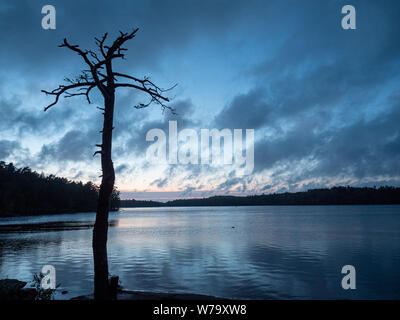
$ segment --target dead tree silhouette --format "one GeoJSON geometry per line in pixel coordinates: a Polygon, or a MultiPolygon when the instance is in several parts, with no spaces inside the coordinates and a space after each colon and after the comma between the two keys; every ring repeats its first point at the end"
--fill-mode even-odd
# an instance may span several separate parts
{"type": "Polygon", "coordinates": [[[102,134],[102,143],[95,145],[101,149],[92,155],[101,154],[101,161],[102,177],[98,200],[95,224],[94,225],[92,243],[94,263],[94,299],[111,299],[111,293],[108,276],[107,240],[110,197],[114,187],[115,175],[112,159],[112,138],[115,96],[115,89],[123,87],[136,89],[144,92],[149,96],[149,101],[135,106],[135,108],[144,108],[153,103],[160,105],[163,110],[168,109],[174,113],[174,109],[164,103],[171,101],[163,94],[173,88],[163,89],[158,86],[147,77],[140,78],[113,71],[112,60],[125,57],[124,53],[127,49],[122,47],[125,42],[135,37],[138,28],[129,33],[124,33],[120,31],[120,35],[112,42],[111,46],[104,45],[108,35],[105,33],[101,39],[95,38],[98,53],[91,50],[81,50],[78,45],[72,45],[65,39],[59,47],[65,47],[77,53],[89,68],[82,71],[80,75],[74,79],[64,78],[67,84],[61,85],[51,91],[41,90],[47,95],[51,95],[55,97],[54,101],[43,110],[45,111],[58,103],[60,97],[85,96],[90,105],[90,94],[92,89],[97,88],[100,92],[104,100],[104,107],[100,108],[103,112],[104,118],[102,134]]]}

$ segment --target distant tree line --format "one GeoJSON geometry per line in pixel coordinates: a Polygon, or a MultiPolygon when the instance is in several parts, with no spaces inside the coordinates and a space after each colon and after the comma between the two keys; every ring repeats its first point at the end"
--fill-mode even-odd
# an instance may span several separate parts
{"type": "Polygon", "coordinates": [[[266,205],[350,205],[373,204],[400,204],[400,188],[387,186],[378,188],[373,188],[365,187],[361,188],[340,186],[338,187],[319,189],[312,189],[304,192],[288,193],[280,193],[256,195],[242,197],[234,196],[215,196],[207,198],[173,200],[165,203],[152,201],[121,200],[121,207],[160,207],[203,206],[243,206],[266,205]]]}
{"type": "MultiPolygon", "coordinates": [[[[53,175],[48,175],[40,174],[27,167],[23,168],[17,168],[11,163],[7,164],[1,160],[0,165],[0,216],[33,215],[44,214],[86,212],[96,211],[99,187],[91,182],[84,183],[73,181],[53,175]]],[[[111,201],[111,210],[118,210],[120,205],[119,191],[114,188],[111,201]]]]}
{"type": "Polygon", "coordinates": [[[121,207],[162,207],[167,205],[167,203],[164,203],[155,201],[147,200],[142,200],[129,199],[125,200],[120,200],[121,207]]]}

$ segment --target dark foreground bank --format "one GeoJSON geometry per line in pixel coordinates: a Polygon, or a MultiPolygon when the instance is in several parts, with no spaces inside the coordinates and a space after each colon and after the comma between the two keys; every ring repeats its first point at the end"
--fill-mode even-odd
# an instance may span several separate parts
{"type": "MultiPolygon", "coordinates": [[[[218,298],[213,296],[197,294],[187,293],[180,293],[182,294],[174,293],[150,292],[143,291],[123,290],[119,290],[117,294],[116,300],[123,301],[130,300],[128,301],[145,300],[220,300],[223,298],[218,298]]],[[[95,295],[91,294],[92,295],[84,295],[73,298],[70,300],[93,300],[95,295]]]]}
{"type": "MultiPolygon", "coordinates": [[[[46,292],[40,288],[40,282],[36,286],[27,282],[14,279],[0,279],[0,301],[19,300],[52,300],[53,298],[54,290],[46,292]]],[[[139,300],[220,300],[222,299],[213,296],[188,293],[174,293],[152,292],[118,289],[114,300],[119,300],[123,301],[130,300],[134,301],[139,300]]],[[[90,294],[88,295],[83,295],[70,299],[73,300],[77,300],[81,301],[86,300],[94,300],[94,294],[90,294]]]]}

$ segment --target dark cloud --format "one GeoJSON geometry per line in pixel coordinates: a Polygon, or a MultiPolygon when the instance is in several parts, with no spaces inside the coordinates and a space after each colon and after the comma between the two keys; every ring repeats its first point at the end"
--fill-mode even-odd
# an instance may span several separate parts
{"type": "Polygon", "coordinates": [[[217,116],[215,120],[215,126],[219,128],[241,128],[254,129],[262,127],[266,125],[269,116],[271,112],[272,106],[267,103],[265,96],[265,88],[258,88],[252,90],[246,94],[242,94],[235,97],[232,102],[221,111],[217,116]]]}
{"type": "Polygon", "coordinates": [[[317,113],[326,112],[331,114],[347,104],[360,111],[386,89],[389,83],[395,80],[399,71],[400,43],[394,40],[400,36],[400,25],[396,22],[400,15],[400,7],[392,2],[383,4],[368,2],[363,6],[359,6],[358,22],[363,31],[346,32],[339,28],[338,10],[341,5],[331,3],[318,8],[321,12],[312,9],[315,3],[307,1],[299,5],[299,13],[297,21],[293,26],[298,26],[274,56],[253,67],[246,75],[255,78],[256,87],[233,98],[232,102],[216,116],[216,126],[232,126],[240,128],[257,128],[276,125],[279,121],[289,121],[293,117],[301,117],[307,112],[317,113]]]}
{"type": "Polygon", "coordinates": [[[168,178],[163,178],[165,179],[157,179],[150,183],[150,185],[154,185],[158,187],[158,188],[162,188],[167,185],[168,181],[168,178]]]}
{"type": "Polygon", "coordinates": [[[400,104],[396,104],[391,111],[369,121],[361,120],[334,133],[330,133],[325,144],[321,148],[317,150],[316,156],[320,161],[317,172],[333,175],[338,174],[346,174],[353,175],[358,178],[383,175],[400,177],[400,130],[397,124],[400,123],[400,104]]]}
{"type": "Polygon", "coordinates": [[[265,191],[270,189],[274,186],[272,185],[268,184],[270,185],[266,185],[260,189],[262,190],[260,191],[265,191]]]}
{"type": "Polygon", "coordinates": [[[81,161],[87,161],[91,160],[95,149],[94,145],[100,138],[97,132],[94,131],[88,132],[76,130],[71,130],[66,133],[63,137],[56,142],[49,144],[43,146],[39,155],[40,160],[63,162],[66,161],[72,161],[76,162],[81,161]]]}
{"type": "MultiPolygon", "coordinates": [[[[239,94],[215,117],[216,126],[242,128],[256,128],[255,163],[255,172],[261,172],[265,169],[273,169],[274,184],[282,183],[282,179],[292,184],[290,188],[305,187],[300,182],[305,179],[317,179],[334,180],[337,176],[361,179],[386,176],[386,180],[399,176],[399,134],[398,127],[399,115],[398,94],[393,99],[381,98],[396,92],[397,88],[400,56],[400,43],[396,40],[400,34],[400,25],[396,22],[400,17],[400,6],[394,3],[365,2],[356,6],[359,29],[353,32],[345,32],[340,29],[337,19],[340,5],[333,2],[319,8],[318,15],[310,6],[312,2],[303,2],[299,8],[299,14],[291,34],[275,54],[250,70],[246,75],[254,78],[255,87],[244,94],[239,94]],[[302,161],[300,172],[295,171],[302,161]]],[[[231,187],[239,182],[234,180],[228,180],[219,187],[231,187]]]]}
{"type": "Polygon", "coordinates": [[[306,119],[280,138],[274,140],[266,139],[260,140],[255,147],[255,170],[260,171],[282,165],[286,165],[284,171],[288,172],[290,166],[303,159],[310,164],[312,169],[305,165],[304,172],[297,177],[298,180],[322,177],[347,177],[360,179],[377,176],[400,177],[400,130],[396,125],[400,120],[400,104],[395,104],[390,111],[370,120],[361,120],[343,127],[329,130],[325,132],[317,132],[306,125],[306,119]],[[311,165],[314,160],[315,164],[311,165]]]}
{"type": "MultiPolygon", "coordinates": [[[[2,115],[0,118],[0,131],[9,132],[20,138],[28,136],[49,136],[76,125],[79,121],[78,127],[92,125],[89,123],[82,123],[80,110],[74,101],[62,101],[60,104],[46,112],[43,111],[43,106],[34,105],[29,101],[31,96],[36,93],[29,91],[20,96],[14,96],[7,98],[1,97],[0,91],[0,108],[2,115]]],[[[5,84],[4,79],[0,80],[0,84],[5,84]]]]}
{"type": "Polygon", "coordinates": [[[25,0],[17,2],[8,0],[1,4],[0,17],[0,38],[4,39],[0,56],[9,63],[15,63],[26,72],[30,69],[37,71],[44,68],[49,71],[56,66],[64,66],[66,61],[75,61],[75,65],[79,62],[78,58],[65,50],[56,47],[62,40],[67,35],[71,42],[79,44],[83,47],[93,47],[94,42],[93,37],[101,35],[106,32],[110,32],[110,38],[118,34],[118,30],[127,31],[140,26],[140,32],[133,43],[128,46],[133,49],[129,63],[133,66],[144,65],[153,66],[157,65],[159,57],[169,50],[179,50],[194,39],[212,34],[215,37],[222,37],[230,31],[233,25],[244,22],[247,14],[258,14],[257,8],[263,1],[254,1],[253,5],[243,8],[242,2],[225,0],[217,1],[208,0],[182,1],[133,1],[123,0],[116,3],[104,0],[93,3],[74,0],[66,2],[60,0],[52,1],[57,13],[57,25],[55,30],[46,31],[41,28],[41,9],[44,4],[25,0]],[[12,59],[8,53],[13,52],[12,59]],[[30,64],[33,59],[35,64],[30,64]]]}
{"type": "Polygon", "coordinates": [[[128,166],[125,164],[120,164],[122,165],[118,165],[115,169],[115,174],[119,174],[122,173],[128,169],[128,166]]]}
{"type": "Polygon", "coordinates": [[[230,193],[231,189],[236,186],[236,191],[238,191],[242,193],[246,192],[248,188],[248,183],[250,183],[252,179],[248,177],[234,177],[234,172],[231,172],[229,176],[223,183],[219,184],[217,188],[218,192],[225,193],[230,193]]]}
{"type": "Polygon", "coordinates": [[[192,195],[195,190],[196,192],[196,187],[190,186],[186,186],[184,190],[182,191],[182,195],[183,197],[187,197],[192,195]]]}
{"type": "MultiPolygon", "coordinates": [[[[156,105],[149,107],[157,110],[153,112],[159,112],[164,116],[159,120],[146,120],[131,125],[132,129],[124,142],[124,148],[120,150],[121,154],[128,154],[132,152],[139,152],[143,153],[150,146],[151,142],[146,141],[146,133],[152,129],[160,129],[164,131],[168,140],[169,126],[169,121],[177,121],[177,127],[179,131],[185,128],[196,128],[199,123],[195,120],[191,119],[191,115],[194,109],[194,105],[188,100],[186,100],[173,102],[171,105],[176,111],[177,114],[173,114],[168,110],[159,110],[156,105]]],[[[137,110],[133,112],[140,112],[143,110],[137,110]]]]}
{"type": "MultiPolygon", "coordinates": [[[[0,56],[0,135],[0,158],[19,157],[27,152],[21,145],[22,139],[39,141],[46,138],[35,160],[50,164],[83,162],[87,164],[93,160],[94,144],[100,141],[101,114],[94,107],[102,102],[98,95],[93,97],[94,104],[88,107],[83,99],[62,99],[58,105],[43,114],[43,105],[50,100],[40,94],[40,89],[56,88],[65,76],[71,76],[82,69],[81,57],[57,46],[65,36],[82,47],[94,47],[93,37],[109,31],[111,39],[119,30],[126,31],[138,26],[141,30],[128,46],[127,60],[115,65],[119,69],[139,76],[156,74],[163,87],[173,84],[176,69],[187,76],[177,90],[179,96],[170,104],[177,109],[178,115],[162,111],[155,105],[141,111],[133,108],[138,102],[148,101],[141,93],[125,90],[119,91],[115,111],[114,156],[141,157],[149,145],[145,140],[146,132],[157,127],[168,133],[168,120],[178,120],[178,128],[252,128],[256,129],[255,170],[262,191],[293,190],[327,185],[337,177],[348,183],[396,183],[400,175],[398,163],[400,159],[398,74],[400,70],[400,6],[397,1],[365,1],[355,4],[357,11],[357,30],[345,31],[340,28],[341,7],[348,3],[344,1],[240,1],[121,1],[117,4],[103,0],[95,3],[78,1],[53,1],[57,11],[57,30],[45,31],[40,28],[42,4],[26,0],[18,2],[7,0],[0,5],[0,37],[3,41],[0,56]],[[220,100],[221,105],[203,108],[200,101],[211,94],[220,100]],[[211,86],[206,90],[193,74],[203,73],[211,86]],[[219,73],[229,72],[230,81],[220,82],[219,73]],[[223,48],[229,54],[220,57],[214,48],[223,48]],[[218,66],[228,61],[226,69],[218,66]],[[199,100],[189,97],[195,92],[199,100]]],[[[251,180],[228,175],[222,183],[211,180],[219,174],[218,169],[188,165],[169,167],[152,185],[162,188],[168,186],[168,177],[184,176],[187,195],[203,184],[202,177],[212,176],[208,182],[221,191],[249,192],[251,180]]],[[[117,173],[130,174],[130,164],[125,160],[115,168],[117,173]]],[[[83,173],[77,170],[74,177],[81,177],[83,173]]],[[[144,168],[145,164],[137,162],[136,167],[144,168]]]]}
{"type": "Polygon", "coordinates": [[[0,159],[2,160],[7,158],[12,155],[17,151],[21,149],[20,143],[15,141],[4,140],[0,140],[0,159]]]}

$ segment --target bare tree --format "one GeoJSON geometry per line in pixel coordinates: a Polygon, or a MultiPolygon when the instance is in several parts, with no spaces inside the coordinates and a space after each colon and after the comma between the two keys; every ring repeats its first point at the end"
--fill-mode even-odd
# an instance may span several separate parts
{"type": "Polygon", "coordinates": [[[121,33],[110,46],[106,46],[107,32],[101,39],[95,38],[97,48],[97,52],[90,50],[81,50],[78,45],[72,45],[65,39],[59,47],[65,47],[79,54],[89,68],[74,79],[64,78],[67,84],[61,85],[51,91],[42,90],[45,94],[54,96],[54,101],[44,109],[45,111],[58,103],[60,96],[69,97],[82,95],[86,97],[88,103],[91,104],[90,95],[92,89],[97,88],[103,97],[104,101],[104,107],[100,108],[103,112],[104,118],[102,134],[102,143],[97,145],[100,149],[92,155],[101,154],[102,179],[100,188],[95,222],[92,241],[94,264],[94,293],[95,299],[110,299],[110,290],[108,276],[107,242],[108,222],[108,217],[110,205],[110,197],[114,187],[115,175],[112,159],[112,138],[115,96],[115,89],[123,87],[136,89],[144,92],[149,98],[148,102],[139,104],[134,108],[144,108],[153,103],[160,105],[163,110],[168,109],[174,113],[174,109],[166,105],[169,100],[164,94],[173,88],[163,89],[156,85],[147,76],[143,79],[113,71],[112,63],[114,59],[124,58],[124,53],[127,49],[122,47],[125,42],[135,37],[138,28],[129,33],[121,33]]]}

